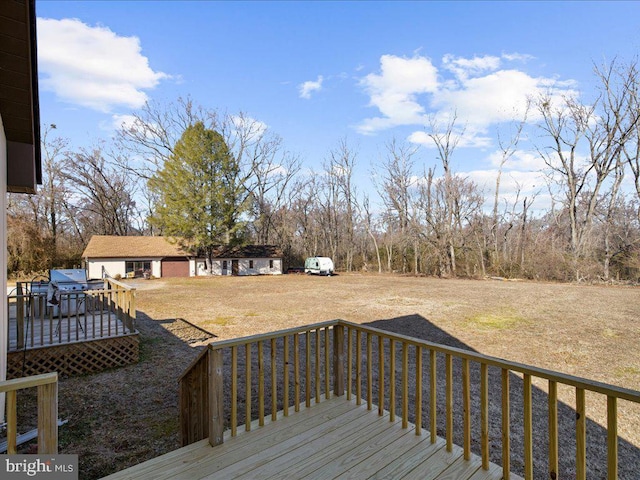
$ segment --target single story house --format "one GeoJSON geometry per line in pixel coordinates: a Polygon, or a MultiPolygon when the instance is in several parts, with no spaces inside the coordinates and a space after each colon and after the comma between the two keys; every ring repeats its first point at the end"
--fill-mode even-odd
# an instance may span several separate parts
{"type": "MultiPolygon", "coordinates": [[[[90,240],[82,255],[88,278],[97,279],[106,276],[128,278],[147,276],[159,277],[184,277],[209,275],[206,259],[186,252],[175,242],[166,237],[156,236],[114,236],[94,235],[90,240]]],[[[215,249],[212,271],[214,275],[245,275],[282,274],[283,264],[280,248],[270,245],[230,246],[219,246],[215,249]]]]}

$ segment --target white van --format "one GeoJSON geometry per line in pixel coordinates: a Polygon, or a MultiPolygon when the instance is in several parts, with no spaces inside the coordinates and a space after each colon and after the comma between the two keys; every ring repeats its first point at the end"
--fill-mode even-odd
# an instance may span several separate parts
{"type": "Polygon", "coordinates": [[[310,274],[326,275],[329,276],[334,273],[334,265],[332,259],[327,257],[308,257],[305,262],[305,273],[310,274]]]}

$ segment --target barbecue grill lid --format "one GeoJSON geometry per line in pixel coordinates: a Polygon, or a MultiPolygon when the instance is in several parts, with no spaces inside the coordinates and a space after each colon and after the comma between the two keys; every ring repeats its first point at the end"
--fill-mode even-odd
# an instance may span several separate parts
{"type": "Polygon", "coordinates": [[[86,271],[83,269],[58,269],[54,270],[50,270],[50,282],[56,284],[70,284],[68,283],[86,284],[87,282],[86,271]]]}

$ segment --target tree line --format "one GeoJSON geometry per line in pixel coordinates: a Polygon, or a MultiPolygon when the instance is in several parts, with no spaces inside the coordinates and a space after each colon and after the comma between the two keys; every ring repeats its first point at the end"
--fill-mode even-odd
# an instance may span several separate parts
{"type": "Polygon", "coordinates": [[[555,97],[548,95],[530,99],[526,113],[509,125],[510,136],[497,136],[500,158],[490,193],[454,167],[464,129],[453,112],[447,121],[433,118],[424,130],[436,150],[421,149],[414,144],[393,140],[384,145],[379,158],[363,160],[374,172],[371,191],[358,191],[355,170],[363,161],[345,138],[327,152],[320,171],[307,172],[300,157],[286,149],[283,139],[249,116],[205,109],[189,98],[166,104],[149,102],[120,128],[114,141],[76,150],[67,141],[55,136],[55,124],[43,129],[43,183],[36,196],[8,196],[8,272],[26,275],[52,268],[79,265],[81,252],[92,235],[170,235],[186,239],[185,247],[209,258],[215,244],[251,243],[279,245],[284,253],[286,266],[300,266],[306,256],[321,255],[333,257],[338,270],[384,272],[446,276],[494,276],[567,281],[608,280],[638,281],[640,277],[640,83],[636,62],[614,62],[594,69],[598,95],[589,103],[575,96],[555,97]],[[536,205],[537,193],[504,195],[503,175],[525,141],[543,162],[544,187],[551,205],[542,209],[536,205]],[[436,153],[437,161],[424,161],[424,153],[436,153]]]}

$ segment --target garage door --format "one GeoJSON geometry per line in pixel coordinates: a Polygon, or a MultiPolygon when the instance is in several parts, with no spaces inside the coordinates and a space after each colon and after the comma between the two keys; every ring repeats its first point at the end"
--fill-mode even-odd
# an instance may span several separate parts
{"type": "Polygon", "coordinates": [[[188,259],[184,258],[173,258],[162,260],[161,265],[161,277],[189,277],[189,263],[188,259]]]}

